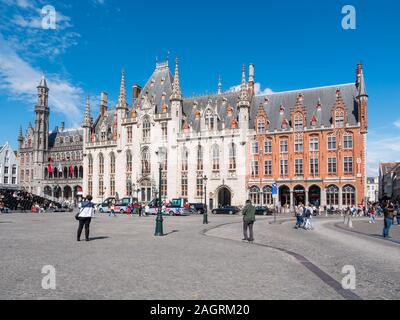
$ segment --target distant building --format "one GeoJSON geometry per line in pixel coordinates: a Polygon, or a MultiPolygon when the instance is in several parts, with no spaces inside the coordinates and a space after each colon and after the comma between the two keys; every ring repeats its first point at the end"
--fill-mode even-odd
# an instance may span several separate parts
{"type": "Polygon", "coordinates": [[[392,199],[400,198],[400,162],[391,162],[387,163],[381,163],[379,169],[379,199],[389,198],[392,199]]]}
{"type": "Polygon", "coordinates": [[[18,185],[18,161],[16,155],[12,149],[8,142],[6,144],[0,147],[0,188],[4,188],[17,189],[18,185]]]}
{"type": "Polygon", "coordinates": [[[43,77],[38,87],[38,100],[34,110],[35,118],[35,124],[33,127],[30,122],[24,136],[21,127],[18,138],[18,154],[20,166],[19,175],[21,189],[31,192],[37,195],[46,197],[52,200],[60,201],[67,200],[77,202],[82,195],[83,163],[83,131],[81,128],[71,129],[65,129],[63,122],[60,128],[56,127],[53,131],[49,131],[49,121],[50,109],[48,103],[49,88],[44,77],[43,77]]]}
{"type": "Polygon", "coordinates": [[[368,177],[367,180],[367,195],[368,201],[373,202],[374,202],[378,201],[379,187],[379,178],[377,177],[368,177]]]}

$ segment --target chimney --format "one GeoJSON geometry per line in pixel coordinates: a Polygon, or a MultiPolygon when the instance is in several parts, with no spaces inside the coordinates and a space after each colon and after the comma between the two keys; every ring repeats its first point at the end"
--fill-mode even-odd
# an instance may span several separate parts
{"type": "Polygon", "coordinates": [[[249,91],[251,90],[252,95],[254,92],[254,64],[250,64],[249,67],[249,74],[248,87],[249,91]]]}
{"type": "Polygon", "coordinates": [[[101,92],[100,110],[101,116],[102,118],[106,112],[108,107],[107,108],[108,100],[108,94],[105,92],[101,92]]]}
{"type": "Polygon", "coordinates": [[[142,88],[137,84],[135,84],[135,86],[134,84],[132,88],[133,92],[133,104],[139,96],[142,88]]]}
{"type": "Polygon", "coordinates": [[[61,122],[60,131],[63,132],[65,128],[65,122],[61,122]]]}

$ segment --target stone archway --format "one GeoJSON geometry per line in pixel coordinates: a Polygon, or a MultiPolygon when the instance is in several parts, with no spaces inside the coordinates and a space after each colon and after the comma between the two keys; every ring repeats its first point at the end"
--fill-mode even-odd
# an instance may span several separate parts
{"type": "Polygon", "coordinates": [[[309,195],[308,200],[309,204],[315,205],[316,206],[320,206],[321,204],[321,189],[320,187],[316,185],[311,185],[313,186],[310,186],[308,191],[309,195]]]}
{"type": "Polygon", "coordinates": [[[279,187],[279,197],[280,203],[282,207],[290,207],[290,188],[287,186],[285,185],[283,185],[279,187]]]}
{"type": "Polygon", "coordinates": [[[72,188],[69,186],[65,186],[63,190],[63,197],[65,200],[69,200],[72,199],[72,188]]]}
{"type": "Polygon", "coordinates": [[[62,190],[60,186],[55,186],[53,191],[53,195],[55,199],[56,198],[58,199],[62,197],[62,190]]]}
{"type": "Polygon", "coordinates": [[[306,192],[304,187],[300,185],[298,185],[294,187],[293,191],[294,201],[294,205],[299,205],[300,203],[304,205],[306,201],[306,192]]]}
{"type": "Polygon", "coordinates": [[[230,189],[225,186],[223,186],[219,188],[217,192],[217,201],[218,207],[230,206],[232,201],[232,194],[230,189]]]}

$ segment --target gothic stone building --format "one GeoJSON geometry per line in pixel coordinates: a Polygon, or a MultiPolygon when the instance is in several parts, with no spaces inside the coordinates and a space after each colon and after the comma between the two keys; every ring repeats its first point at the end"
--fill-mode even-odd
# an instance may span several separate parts
{"type": "Polygon", "coordinates": [[[356,83],[278,93],[255,98],[258,108],[252,109],[250,120],[255,129],[251,132],[252,138],[248,146],[248,175],[246,187],[253,202],[257,204],[270,205],[274,202],[272,195],[272,183],[276,182],[278,187],[278,204],[290,206],[307,203],[318,205],[340,207],[363,203],[366,199],[366,155],[367,109],[368,99],[361,63],[356,69],[356,83]]]}
{"type": "Polygon", "coordinates": [[[49,131],[49,121],[50,109],[48,103],[49,88],[44,77],[43,77],[38,87],[38,101],[34,111],[35,115],[35,126],[29,125],[24,136],[21,128],[19,133],[18,142],[18,154],[20,165],[19,176],[20,174],[20,188],[38,195],[47,197],[51,199],[60,201],[67,200],[74,202],[78,201],[82,194],[83,165],[82,161],[83,153],[83,131],[81,128],[71,129],[65,129],[63,122],[60,128],[56,127],[53,131],[49,131]]]}
{"type": "Polygon", "coordinates": [[[250,196],[256,204],[272,204],[271,186],[273,181],[278,183],[282,205],[301,201],[337,205],[360,202],[364,198],[366,116],[367,98],[361,66],[357,69],[357,82],[353,84],[264,95],[254,95],[254,66],[250,64],[247,82],[243,66],[240,90],[222,92],[220,83],[216,94],[186,98],[181,93],[178,60],[173,76],[167,63],[157,63],[155,70],[143,89],[134,84],[131,105],[127,101],[124,71],[122,76],[118,101],[115,108],[108,108],[107,94],[102,92],[100,107],[97,117],[92,121],[90,104],[88,99],[83,125],[84,131],[84,192],[92,194],[97,202],[109,196],[133,195],[144,201],[150,201],[158,192],[158,169],[161,164],[161,195],[164,200],[182,196],[192,202],[204,202],[205,186],[207,191],[206,197],[210,208],[226,204],[241,205],[250,196]]]}

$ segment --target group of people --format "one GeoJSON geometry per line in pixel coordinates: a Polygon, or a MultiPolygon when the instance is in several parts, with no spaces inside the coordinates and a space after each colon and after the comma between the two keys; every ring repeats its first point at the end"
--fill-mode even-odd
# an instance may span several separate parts
{"type": "Polygon", "coordinates": [[[400,223],[400,208],[399,203],[394,204],[392,201],[386,201],[383,205],[384,224],[383,231],[383,237],[385,238],[389,238],[389,237],[391,226],[395,224],[396,220],[399,227],[400,223]]]}
{"type": "Polygon", "coordinates": [[[296,223],[294,228],[297,229],[311,230],[314,228],[312,222],[312,218],[313,214],[317,214],[312,206],[308,205],[304,205],[300,202],[299,205],[295,207],[295,211],[296,223]]]}

